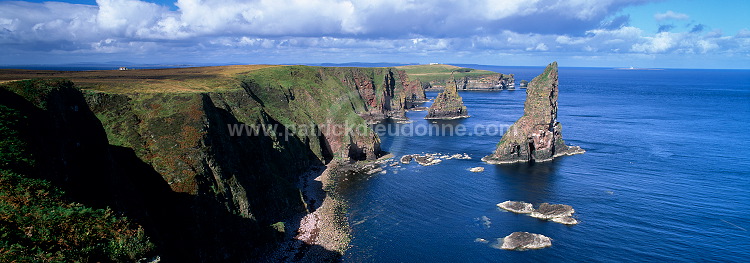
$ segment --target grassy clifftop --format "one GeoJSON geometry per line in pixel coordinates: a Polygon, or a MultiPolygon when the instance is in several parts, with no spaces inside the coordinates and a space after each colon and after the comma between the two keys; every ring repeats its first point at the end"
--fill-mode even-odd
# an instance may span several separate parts
{"type": "Polygon", "coordinates": [[[463,78],[468,76],[473,77],[480,77],[498,74],[498,73],[490,71],[458,67],[457,66],[442,64],[432,64],[428,65],[412,65],[395,67],[398,69],[405,71],[408,76],[412,79],[418,79],[423,82],[432,82],[438,84],[444,85],[446,80],[448,80],[453,72],[456,79],[463,78]]]}
{"type": "Polygon", "coordinates": [[[72,71],[0,69],[0,83],[9,81],[39,78],[63,78],[71,80],[79,87],[110,93],[178,93],[218,91],[238,87],[239,83],[237,76],[259,69],[277,67],[276,65],[236,65],[232,66],[156,69],[114,70],[72,71]]]}

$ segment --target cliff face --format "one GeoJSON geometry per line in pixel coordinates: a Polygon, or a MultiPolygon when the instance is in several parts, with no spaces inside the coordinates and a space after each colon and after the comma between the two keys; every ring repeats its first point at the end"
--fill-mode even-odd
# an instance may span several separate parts
{"type": "MultiPolygon", "coordinates": [[[[122,189],[130,187],[123,178],[136,175],[125,174],[113,160],[112,153],[100,123],[88,108],[80,91],[73,88],[73,82],[61,80],[28,80],[0,85],[0,221],[2,235],[0,239],[0,262],[35,262],[39,261],[72,262],[132,262],[152,257],[153,236],[141,227],[151,226],[149,222],[139,220],[137,213],[130,213],[126,218],[108,208],[115,204],[118,196],[111,191],[116,186],[122,189]]],[[[140,195],[119,202],[140,202],[140,195]]]]}
{"type": "MultiPolygon", "coordinates": [[[[498,73],[496,74],[471,76],[465,76],[456,80],[457,90],[477,91],[494,91],[511,89],[515,89],[515,80],[513,74],[506,74],[498,73]]],[[[440,91],[445,89],[445,86],[441,85],[441,81],[434,81],[436,82],[431,84],[427,90],[436,91],[440,91]]],[[[448,83],[450,80],[443,82],[448,83]]]]}
{"type": "MultiPolygon", "coordinates": [[[[158,254],[166,261],[249,261],[277,249],[277,242],[288,240],[304,216],[321,206],[320,202],[308,197],[303,188],[324,189],[322,183],[305,179],[311,169],[316,170],[328,163],[376,159],[381,152],[379,138],[367,126],[362,116],[390,117],[402,114],[412,85],[403,85],[398,72],[386,69],[329,68],[293,66],[263,68],[237,76],[237,86],[210,92],[183,92],[113,93],[67,87],[55,87],[61,91],[42,96],[14,99],[25,105],[37,100],[57,106],[44,108],[24,106],[30,110],[47,112],[31,121],[53,133],[28,134],[39,142],[40,163],[49,168],[43,178],[59,183],[74,199],[86,204],[111,207],[140,223],[155,243],[158,254]],[[74,111],[82,117],[72,118],[64,115],[74,111]]],[[[347,243],[318,248],[313,243],[305,247],[334,258],[344,252],[347,243]]],[[[37,92],[44,87],[29,87],[27,92],[37,92]]]]}
{"type": "Polygon", "coordinates": [[[458,90],[468,90],[489,91],[507,89],[515,89],[514,78],[513,74],[508,75],[499,73],[500,74],[496,74],[488,76],[467,76],[458,81],[458,90]]]}
{"type": "Polygon", "coordinates": [[[336,77],[346,85],[352,89],[342,96],[348,96],[361,97],[365,102],[365,109],[356,109],[358,114],[370,123],[375,123],[388,118],[399,119],[406,119],[405,115],[405,111],[426,100],[424,92],[421,82],[417,81],[410,81],[404,71],[400,71],[388,68],[321,68],[321,74],[329,74],[336,77]],[[351,90],[356,90],[359,94],[352,94],[351,90]]]}
{"type": "Polygon", "coordinates": [[[458,93],[455,81],[448,81],[447,87],[444,91],[438,94],[433,103],[428,110],[428,113],[424,119],[456,119],[469,117],[467,109],[463,104],[462,99],[458,93]]]}
{"type": "Polygon", "coordinates": [[[557,63],[553,61],[542,74],[536,77],[530,82],[526,91],[527,95],[524,107],[524,115],[509,128],[501,139],[494,153],[483,158],[483,161],[494,164],[503,163],[546,161],[559,156],[577,154],[585,152],[578,146],[566,146],[562,138],[562,126],[557,120],[558,74],[557,63]]]}
{"type": "Polygon", "coordinates": [[[417,80],[410,80],[405,72],[406,71],[398,71],[399,79],[400,82],[403,83],[403,89],[401,95],[405,100],[404,106],[406,110],[417,107],[417,105],[429,101],[426,97],[425,90],[425,85],[421,81],[417,80]]]}

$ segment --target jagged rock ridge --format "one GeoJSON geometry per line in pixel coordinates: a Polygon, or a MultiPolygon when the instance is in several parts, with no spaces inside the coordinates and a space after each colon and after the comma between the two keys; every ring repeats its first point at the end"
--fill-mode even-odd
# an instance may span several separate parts
{"type": "Polygon", "coordinates": [[[447,88],[436,97],[433,103],[428,110],[428,113],[425,119],[456,119],[469,117],[467,109],[464,105],[462,99],[457,90],[457,86],[452,76],[450,81],[447,84],[447,88]]]}
{"type": "Polygon", "coordinates": [[[423,84],[418,80],[410,80],[404,71],[387,68],[374,68],[370,69],[352,68],[321,68],[321,75],[331,74],[338,75],[342,80],[344,84],[350,87],[358,93],[348,95],[351,97],[361,97],[365,102],[365,110],[356,112],[369,123],[375,123],[389,118],[399,120],[406,120],[405,111],[414,108],[419,104],[427,101],[423,84]]]}
{"type": "Polygon", "coordinates": [[[545,71],[530,82],[526,91],[527,95],[524,107],[524,115],[509,128],[503,136],[493,154],[486,156],[482,160],[492,164],[541,161],[547,161],[559,156],[584,153],[585,151],[577,146],[566,146],[562,138],[562,126],[557,120],[558,76],[557,62],[553,62],[546,67],[545,71]]]}

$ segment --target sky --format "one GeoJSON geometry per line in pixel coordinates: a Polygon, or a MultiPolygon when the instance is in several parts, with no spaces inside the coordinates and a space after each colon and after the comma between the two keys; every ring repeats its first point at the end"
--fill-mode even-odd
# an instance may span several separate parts
{"type": "Polygon", "coordinates": [[[561,66],[578,67],[696,68],[750,69],[750,1],[644,0],[501,0],[463,1],[365,0],[99,0],[35,1],[0,1],[0,65],[91,63],[180,64],[302,64],[359,62],[475,64],[509,66],[542,66],[556,60],[561,66]]]}

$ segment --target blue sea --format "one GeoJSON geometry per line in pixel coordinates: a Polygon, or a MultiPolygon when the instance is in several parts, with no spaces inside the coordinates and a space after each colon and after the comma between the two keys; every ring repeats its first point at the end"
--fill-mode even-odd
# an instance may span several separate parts
{"type": "MultiPolygon", "coordinates": [[[[507,165],[488,165],[479,160],[493,151],[501,136],[382,136],[383,149],[398,156],[415,153],[468,154],[471,160],[446,160],[434,166],[421,166],[415,163],[386,168],[386,173],[352,178],[339,188],[349,203],[350,223],[353,229],[351,246],[343,260],[347,262],[426,262],[543,261],[553,262],[650,261],[683,262],[717,261],[740,262],[750,258],[750,70],[700,70],[678,69],[650,70],[622,70],[599,68],[563,68],[559,70],[559,120],[563,127],[563,137],[569,145],[579,145],[587,151],[584,155],[567,156],[543,163],[507,165]],[[581,224],[568,226],[499,210],[496,204],[508,200],[526,201],[536,204],[544,202],[572,205],[581,224]],[[553,239],[551,247],[539,250],[509,251],[493,248],[498,239],[517,231],[540,233],[553,239]],[[471,173],[468,168],[484,166],[485,172],[471,173]],[[476,242],[479,237],[489,243],[476,242]]],[[[471,117],[451,123],[464,125],[470,130],[478,125],[510,125],[522,115],[525,89],[497,92],[460,92],[471,117]]],[[[473,66],[477,68],[515,74],[517,82],[531,79],[542,72],[544,68],[473,66]]],[[[408,112],[413,125],[431,125],[424,118],[426,112],[408,112]]]]}

